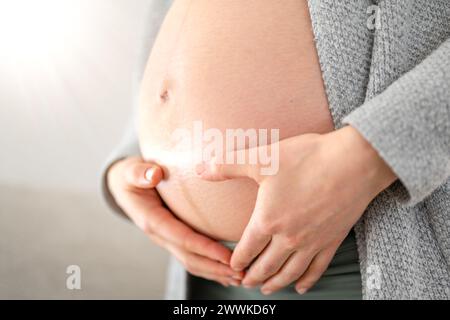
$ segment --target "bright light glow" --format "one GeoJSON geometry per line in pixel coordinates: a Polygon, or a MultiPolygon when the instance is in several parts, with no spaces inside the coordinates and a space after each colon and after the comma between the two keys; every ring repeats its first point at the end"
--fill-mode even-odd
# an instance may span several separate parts
{"type": "Polygon", "coordinates": [[[79,7],[77,1],[67,0],[0,0],[0,56],[4,61],[15,62],[20,64],[32,62],[38,63],[52,55],[57,55],[63,52],[67,46],[67,44],[80,39],[82,26],[79,7]]]}
{"type": "Polygon", "coordinates": [[[151,0],[0,0],[0,145],[2,149],[0,164],[0,181],[6,184],[44,188],[92,190],[96,183],[93,179],[98,173],[98,164],[109,150],[125,124],[132,107],[130,96],[132,73],[136,58],[134,50],[143,40],[139,36],[151,0]]]}

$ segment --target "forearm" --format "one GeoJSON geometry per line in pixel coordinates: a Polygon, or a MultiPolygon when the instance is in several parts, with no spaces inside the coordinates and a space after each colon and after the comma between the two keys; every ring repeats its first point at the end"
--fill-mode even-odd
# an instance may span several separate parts
{"type": "Polygon", "coordinates": [[[395,82],[385,91],[356,110],[344,119],[344,122],[356,128],[393,170],[400,180],[406,191],[400,200],[413,204],[422,200],[447,180],[450,174],[450,40],[448,40],[420,64],[395,82]]]}

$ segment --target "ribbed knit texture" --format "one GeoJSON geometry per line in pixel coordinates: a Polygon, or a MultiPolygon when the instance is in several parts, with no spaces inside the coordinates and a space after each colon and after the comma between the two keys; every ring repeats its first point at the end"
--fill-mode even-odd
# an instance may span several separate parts
{"type": "Polygon", "coordinates": [[[366,299],[450,299],[450,138],[450,1],[428,0],[409,1],[405,0],[376,1],[380,11],[380,24],[378,29],[371,31],[367,25],[369,6],[375,4],[370,1],[309,0],[309,4],[318,52],[331,111],[337,128],[347,123],[357,128],[379,153],[398,176],[400,181],[378,196],[371,204],[355,228],[357,237],[363,283],[363,294],[366,299]]]}

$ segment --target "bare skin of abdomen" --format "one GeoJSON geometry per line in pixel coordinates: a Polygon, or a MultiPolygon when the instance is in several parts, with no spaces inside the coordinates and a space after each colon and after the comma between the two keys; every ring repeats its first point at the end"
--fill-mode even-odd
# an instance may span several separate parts
{"type": "Polygon", "coordinates": [[[309,13],[306,1],[296,0],[179,0],[174,2],[163,24],[148,61],[141,88],[139,115],[139,137],[142,154],[146,160],[157,162],[164,168],[165,180],[158,185],[157,189],[163,200],[176,216],[197,230],[215,239],[233,241],[239,240],[253,210],[257,191],[256,183],[248,179],[231,180],[222,182],[206,182],[196,177],[195,166],[186,165],[185,149],[182,153],[173,140],[173,132],[179,128],[192,128],[195,121],[202,120],[203,130],[216,127],[223,132],[227,129],[279,129],[280,139],[307,133],[325,133],[334,129],[328,106],[313,36],[309,13]]]}

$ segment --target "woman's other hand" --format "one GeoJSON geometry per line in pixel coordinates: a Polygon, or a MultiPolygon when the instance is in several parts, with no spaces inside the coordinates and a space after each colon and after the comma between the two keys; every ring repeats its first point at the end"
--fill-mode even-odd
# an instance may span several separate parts
{"type": "MultiPolygon", "coordinates": [[[[247,164],[219,164],[213,161],[197,166],[197,173],[206,180],[217,181],[233,178],[250,177],[259,184],[258,196],[253,214],[231,258],[231,266],[236,270],[248,269],[242,284],[248,287],[262,285],[261,292],[267,294],[277,291],[295,281],[297,291],[302,294],[312,287],[327,268],[340,244],[363,213],[370,202],[396,179],[395,175],[365,139],[353,127],[347,127],[325,135],[311,134],[298,136],[279,142],[279,169],[275,175],[261,175],[261,165],[247,164]]],[[[236,159],[235,154],[231,154],[228,159],[236,159]]],[[[247,159],[252,149],[247,149],[247,159]]],[[[271,150],[278,150],[272,144],[271,150]]]]}
{"type": "Polygon", "coordinates": [[[225,286],[234,285],[239,285],[243,275],[242,272],[233,271],[229,266],[231,251],[218,242],[198,233],[176,218],[164,205],[155,187],[163,178],[163,170],[155,164],[144,162],[141,158],[131,157],[117,162],[109,169],[107,177],[108,186],[117,203],[130,219],[153,241],[170,252],[183,264],[187,271],[197,276],[218,282],[225,286]]]}

